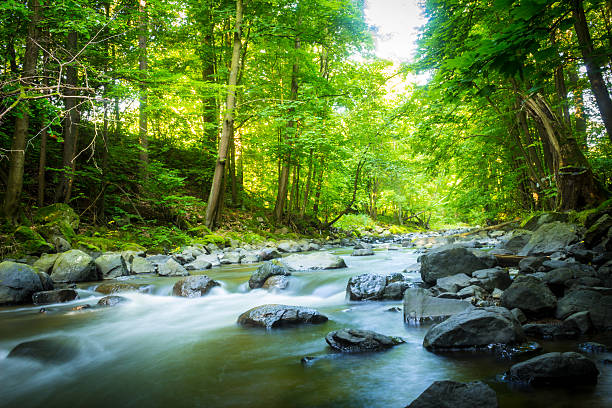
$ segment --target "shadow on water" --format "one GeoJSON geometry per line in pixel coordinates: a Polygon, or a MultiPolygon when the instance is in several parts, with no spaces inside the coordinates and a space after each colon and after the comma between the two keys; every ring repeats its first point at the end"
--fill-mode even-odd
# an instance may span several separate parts
{"type": "MultiPolygon", "coordinates": [[[[401,302],[348,302],[344,291],[350,276],[365,273],[393,273],[415,264],[417,254],[409,250],[394,251],[378,250],[372,257],[352,257],[346,251],[340,251],[349,268],[329,271],[297,272],[291,276],[289,290],[282,292],[248,291],[245,283],[257,265],[232,265],[199,272],[220,281],[222,285],[203,298],[187,299],[168,296],[178,278],[130,277],[128,281],[154,285],[151,293],[130,293],[123,295],[131,301],[112,308],[71,311],[75,305],[96,303],[99,298],[88,284],[80,285],[81,299],[68,304],[45,306],[47,313],[39,313],[40,306],[0,308],[0,407],[75,406],[104,407],[111,405],[134,407],[399,407],[407,405],[434,381],[448,379],[462,381],[485,380],[497,390],[501,407],[599,407],[612,406],[612,366],[600,364],[599,384],[595,388],[572,390],[513,390],[498,378],[513,362],[498,359],[491,353],[433,354],[422,348],[422,340],[427,328],[404,325],[401,312],[389,312],[389,308],[401,306],[401,302]],[[330,322],[320,325],[269,330],[237,327],[237,316],[252,307],[267,303],[275,303],[315,307],[330,318],[330,322]],[[357,327],[404,338],[406,343],[384,352],[358,355],[333,354],[324,341],[326,333],[343,327],[357,327]],[[71,339],[75,351],[68,360],[43,361],[24,358],[7,358],[9,351],[19,343],[47,338],[71,339]],[[301,359],[306,356],[316,357],[309,364],[302,364],[301,359]]],[[[545,351],[576,350],[577,342],[543,343],[545,351]]],[[[594,340],[611,345],[612,336],[606,335],[594,340]]]]}

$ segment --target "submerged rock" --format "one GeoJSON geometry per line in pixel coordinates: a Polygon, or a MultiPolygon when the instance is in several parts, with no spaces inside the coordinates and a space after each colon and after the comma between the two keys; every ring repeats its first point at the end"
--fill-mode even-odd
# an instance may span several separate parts
{"type": "Polygon", "coordinates": [[[297,271],[302,270],[317,270],[332,269],[345,268],[346,266],[345,262],[341,257],[325,252],[316,252],[309,254],[296,254],[290,255],[280,260],[288,269],[297,271]]]}
{"type": "Polygon", "coordinates": [[[106,307],[110,307],[115,306],[121,303],[127,302],[130,300],[129,299],[119,296],[112,295],[110,296],[106,296],[102,298],[97,302],[98,306],[106,307]]]}
{"type": "Polygon", "coordinates": [[[61,254],[57,259],[54,265],[50,276],[53,281],[61,283],[80,282],[95,281],[99,279],[99,275],[93,258],[84,252],[79,250],[71,250],[61,254]]]}
{"type": "Polygon", "coordinates": [[[191,298],[203,296],[209,292],[213,287],[220,286],[219,282],[212,279],[205,275],[195,275],[197,276],[192,276],[179,280],[173,287],[173,295],[178,296],[191,298]]]}
{"type": "Polygon", "coordinates": [[[416,399],[406,408],[498,408],[498,403],[496,393],[491,387],[480,381],[468,383],[463,383],[452,381],[436,381],[431,385],[416,399]]]}
{"type": "Polygon", "coordinates": [[[268,278],[279,275],[287,276],[292,274],[288,270],[280,265],[276,264],[272,262],[265,262],[257,268],[250,278],[248,282],[249,288],[254,289],[262,287],[268,278]]]}
{"type": "Polygon", "coordinates": [[[366,352],[381,351],[405,342],[404,340],[398,337],[390,337],[368,330],[352,329],[346,328],[340,330],[331,332],[326,335],[325,339],[329,346],[335,350],[348,353],[366,352]]]}
{"type": "Polygon", "coordinates": [[[326,322],[328,320],[327,316],[323,315],[314,309],[304,307],[273,304],[254,307],[240,315],[237,322],[243,326],[256,326],[268,328],[274,328],[283,326],[303,324],[318,324],[326,322]]]}
{"type": "Polygon", "coordinates": [[[558,353],[560,352],[554,352],[541,355],[520,363],[513,365],[504,377],[509,381],[527,384],[534,386],[564,386],[596,384],[599,372],[595,364],[589,359],[578,353],[572,352],[558,353]]]}
{"type": "Polygon", "coordinates": [[[422,345],[428,349],[452,349],[478,347],[485,347],[491,344],[516,344],[522,342],[525,337],[520,324],[509,310],[499,307],[488,307],[469,309],[457,314],[442,322],[431,327],[426,334],[422,345]]]}
{"type": "Polygon", "coordinates": [[[0,263],[0,305],[28,303],[32,302],[32,295],[43,290],[43,285],[39,276],[33,268],[28,265],[9,261],[0,263]]]}
{"type": "Polygon", "coordinates": [[[78,298],[78,294],[75,290],[71,289],[57,289],[59,290],[44,291],[38,292],[32,295],[32,300],[35,305],[39,305],[57,303],[62,303],[69,302],[78,298]]]}
{"type": "Polygon", "coordinates": [[[45,363],[56,363],[54,364],[64,363],[69,361],[79,354],[80,350],[79,344],[77,340],[71,337],[65,336],[55,336],[21,343],[14,347],[9,353],[7,358],[25,358],[45,363]]]}

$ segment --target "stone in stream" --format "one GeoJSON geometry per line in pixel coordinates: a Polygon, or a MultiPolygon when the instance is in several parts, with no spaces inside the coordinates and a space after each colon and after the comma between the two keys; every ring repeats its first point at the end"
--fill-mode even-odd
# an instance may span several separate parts
{"type": "Polygon", "coordinates": [[[406,342],[398,337],[391,337],[367,330],[345,328],[340,330],[331,332],[326,335],[325,340],[332,349],[343,352],[348,353],[369,352],[385,350],[394,346],[406,342]]]}
{"type": "Polygon", "coordinates": [[[173,295],[176,296],[191,298],[203,296],[209,292],[213,287],[220,286],[219,282],[212,279],[205,275],[195,275],[177,281],[173,287],[173,295]]]}
{"type": "Polygon", "coordinates": [[[95,287],[95,291],[100,293],[109,295],[111,294],[125,292],[145,292],[150,291],[152,285],[145,284],[141,284],[129,282],[111,282],[107,283],[103,283],[95,287]]]}
{"type": "Polygon", "coordinates": [[[496,393],[491,387],[484,383],[479,381],[468,383],[463,383],[452,381],[436,381],[431,385],[410,404],[406,408],[495,408],[499,407],[496,393]]]}
{"type": "Polygon", "coordinates": [[[237,324],[244,326],[255,326],[264,327],[268,329],[278,327],[302,324],[318,324],[326,322],[328,320],[327,316],[323,315],[314,309],[304,307],[272,304],[255,307],[245,312],[238,317],[237,324]]]}
{"type": "Polygon", "coordinates": [[[103,280],[104,279],[114,279],[121,276],[125,276],[129,275],[129,271],[124,258],[121,253],[107,253],[100,256],[95,259],[95,264],[103,280]]]}
{"type": "Polygon", "coordinates": [[[523,362],[513,365],[505,375],[505,379],[511,382],[516,382],[526,384],[533,386],[560,386],[585,385],[596,385],[599,372],[594,362],[579,353],[573,352],[552,352],[535,357],[523,362]]]}
{"type": "Polygon", "coordinates": [[[184,265],[185,269],[189,271],[192,270],[202,270],[209,269],[212,267],[212,263],[208,260],[210,256],[208,255],[202,254],[204,255],[200,255],[192,261],[191,262],[184,265]]]}
{"type": "Polygon", "coordinates": [[[272,248],[264,248],[259,252],[259,256],[262,261],[267,261],[273,259],[278,258],[281,256],[279,252],[276,249],[272,248]]]}
{"type": "Polygon", "coordinates": [[[71,337],[65,336],[58,336],[54,337],[49,337],[21,343],[14,347],[9,353],[7,358],[24,358],[34,360],[43,363],[51,363],[58,364],[67,362],[71,360],[80,353],[80,346],[77,340],[71,337]]]}
{"type": "Polygon", "coordinates": [[[188,276],[189,272],[181,265],[173,259],[171,257],[165,262],[157,265],[157,272],[159,276],[188,276]]]}
{"type": "Polygon", "coordinates": [[[401,273],[396,273],[389,275],[383,275],[367,273],[360,275],[354,276],[349,279],[346,290],[347,295],[351,301],[378,300],[397,300],[401,299],[405,291],[410,285],[410,281],[401,273]]]}
{"type": "Polygon", "coordinates": [[[547,255],[564,249],[579,240],[577,228],[575,225],[556,221],[540,226],[533,234],[526,246],[517,254],[522,256],[537,255],[547,255]]]}
{"type": "Polygon", "coordinates": [[[359,242],[358,244],[354,246],[354,249],[352,253],[352,256],[369,256],[374,255],[373,248],[372,250],[372,245],[369,244],[364,242],[359,242]]]}
{"type": "Polygon", "coordinates": [[[281,290],[286,289],[289,285],[289,278],[286,276],[280,275],[277,275],[267,278],[262,287],[263,288],[268,290],[273,289],[281,290]]]}
{"type": "Polygon", "coordinates": [[[499,307],[486,307],[469,309],[454,315],[442,322],[431,327],[426,334],[422,345],[430,350],[473,348],[486,347],[492,344],[516,344],[522,342],[525,337],[520,324],[509,310],[499,307]]]}
{"type": "Polygon", "coordinates": [[[332,269],[345,268],[346,266],[345,262],[341,257],[325,252],[315,252],[308,254],[293,254],[281,259],[280,262],[291,271],[317,270],[332,269]]]}
{"type": "Polygon", "coordinates": [[[474,307],[469,302],[455,299],[448,299],[433,297],[430,291],[420,288],[408,288],[404,293],[403,301],[404,315],[405,322],[409,322],[420,323],[427,320],[439,320],[474,307]]]}
{"type": "Polygon", "coordinates": [[[110,307],[129,301],[129,299],[119,296],[113,295],[109,295],[111,296],[106,296],[102,298],[97,302],[98,306],[106,307],[110,307]]]}
{"type": "Polygon", "coordinates": [[[57,259],[54,265],[50,276],[53,281],[61,283],[97,281],[100,277],[93,258],[84,252],[79,250],[71,250],[61,254],[57,259]]]}
{"type": "Polygon", "coordinates": [[[532,231],[524,230],[515,230],[512,234],[511,238],[501,245],[501,248],[505,249],[509,251],[514,254],[518,253],[529,241],[533,233],[532,231]]]}
{"type": "Polygon", "coordinates": [[[576,287],[565,294],[565,296],[558,301],[555,316],[559,319],[564,319],[575,313],[588,310],[590,319],[594,327],[599,330],[608,330],[612,329],[612,288],[590,287],[576,287]]]}
{"type": "Polygon", "coordinates": [[[35,305],[51,304],[56,303],[62,303],[69,302],[78,298],[78,294],[75,290],[71,289],[57,289],[59,290],[44,291],[38,292],[32,295],[32,300],[35,305]]]}
{"type": "Polygon", "coordinates": [[[519,276],[514,281],[504,292],[501,298],[501,305],[509,309],[520,308],[526,315],[537,316],[544,316],[553,312],[557,304],[557,300],[555,296],[545,283],[532,276],[519,276]]]}
{"type": "Polygon", "coordinates": [[[154,273],[156,272],[156,268],[154,264],[148,260],[144,258],[139,256],[135,256],[132,260],[131,265],[131,271],[133,274],[154,273]]]}
{"type": "Polygon", "coordinates": [[[421,256],[420,259],[421,265],[420,272],[422,280],[428,284],[432,285],[436,284],[437,279],[462,273],[471,276],[473,271],[489,268],[490,266],[485,259],[479,257],[464,247],[456,246],[444,246],[421,256]]]}
{"type": "Polygon", "coordinates": [[[452,293],[456,293],[462,289],[470,286],[470,277],[462,272],[458,274],[449,276],[437,279],[436,285],[436,289],[443,293],[449,292],[452,293]]]}
{"type": "Polygon", "coordinates": [[[280,265],[276,264],[272,262],[265,262],[259,266],[251,276],[248,282],[250,290],[251,289],[261,288],[269,277],[280,275],[285,276],[292,275],[287,269],[280,265]]]}
{"type": "Polygon", "coordinates": [[[0,305],[28,303],[32,302],[32,295],[43,290],[43,285],[40,277],[33,268],[28,265],[9,261],[5,261],[0,264],[0,305]]]}
{"type": "Polygon", "coordinates": [[[61,254],[43,254],[32,266],[42,272],[49,274],[51,271],[55,262],[60,255],[61,254]]]}
{"type": "Polygon", "coordinates": [[[480,270],[472,272],[472,278],[470,282],[485,289],[490,292],[495,289],[506,290],[511,285],[512,281],[507,270],[500,268],[490,268],[488,269],[480,270]]]}

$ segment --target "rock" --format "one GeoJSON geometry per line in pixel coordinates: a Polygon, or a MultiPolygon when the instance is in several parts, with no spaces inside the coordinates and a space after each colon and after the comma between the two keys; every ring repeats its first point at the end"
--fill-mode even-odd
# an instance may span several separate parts
{"type": "Polygon", "coordinates": [[[485,347],[491,344],[515,344],[524,341],[524,333],[519,323],[508,309],[497,307],[487,307],[466,310],[452,316],[448,319],[431,327],[426,334],[422,344],[429,350],[477,347],[485,347]]]}
{"type": "Polygon", "coordinates": [[[367,330],[345,328],[340,330],[331,332],[326,335],[325,339],[327,343],[332,349],[346,353],[369,352],[385,350],[394,346],[406,342],[402,339],[397,337],[391,337],[367,330]]]}
{"type": "Polygon", "coordinates": [[[522,324],[526,322],[527,320],[527,319],[524,313],[519,308],[515,308],[511,310],[512,315],[513,314],[517,321],[518,321],[522,324]]]}
{"type": "Polygon", "coordinates": [[[470,286],[470,277],[463,273],[445,277],[437,279],[436,285],[437,289],[441,292],[447,292],[456,293],[460,290],[469,286],[470,286]]]}
{"type": "Polygon", "coordinates": [[[523,325],[523,330],[526,336],[545,339],[565,339],[578,337],[579,333],[574,330],[568,330],[559,322],[555,322],[551,323],[532,323],[523,325]]]}
{"type": "Polygon", "coordinates": [[[43,291],[47,291],[55,289],[54,288],[54,284],[50,277],[47,273],[38,271],[37,274],[41,282],[42,287],[43,291]]]}
{"type": "Polygon", "coordinates": [[[299,245],[294,241],[288,240],[283,241],[279,242],[277,246],[279,251],[285,253],[290,253],[299,252],[301,249],[299,245]]]}
{"type": "Polygon", "coordinates": [[[250,252],[248,252],[241,255],[240,262],[242,264],[247,264],[256,263],[261,261],[261,259],[258,253],[250,252]]]}
{"type": "Polygon", "coordinates": [[[220,286],[219,282],[212,279],[205,275],[198,275],[194,276],[189,276],[176,282],[173,288],[173,295],[176,296],[191,298],[203,296],[209,292],[213,287],[220,286]]]}
{"type": "Polygon", "coordinates": [[[185,269],[189,271],[192,270],[198,270],[196,271],[209,269],[212,267],[212,263],[208,261],[210,257],[211,256],[203,254],[201,255],[200,255],[192,261],[191,262],[184,265],[185,269]]]}
{"type": "Polygon", "coordinates": [[[369,244],[364,242],[359,242],[358,244],[354,246],[354,249],[352,253],[352,256],[367,256],[374,255],[373,248],[372,250],[372,245],[369,244]]]}
{"type": "Polygon", "coordinates": [[[439,249],[420,256],[421,266],[420,272],[422,280],[431,285],[435,284],[437,279],[458,274],[459,273],[464,273],[470,276],[473,271],[487,268],[488,266],[486,261],[478,257],[463,247],[443,247],[439,249]]]}
{"type": "Polygon", "coordinates": [[[463,383],[452,381],[436,381],[431,385],[410,404],[407,408],[498,408],[498,403],[496,393],[491,387],[480,381],[468,383],[463,383]]]}
{"type": "Polygon", "coordinates": [[[534,231],[543,225],[548,223],[557,222],[567,222],[569,218],[568,214],[565,213],[549,212],[548,213],[538,214],[534,215],[527,219],[522,228],[527,230],[534,231]]]}
{"type": "Polygon", "coordinates": [[[532,341],[533,342],[528,342],[517,345],[492,345],[491,349],[495,354],[497,358],[506,359],[521,359],[535,355],[540,354],[543,349],[539,343],[532,341]]]}
{"type": "Polygon", "coordinates": [[[34,269],[28,265],[9,261],[5,261],[0,264],[0,305],[5,305],[27,303],[32,302],[32,295],[43,290],[41,279],[34,269]]]}
{"type": "Polygon", "coordinates": [[[387,282],[385,275],[371,274],[361,274],[363,275],[354,276],[349,279],[346,290],[350,300],[378,300],[382,299],[387,282]]]}
{"type": "Polygon", "coordinates": [[[539,227],[533,234],[530,240],[520,252],[519,250],[519,255],[524,256],[533,255],[550,254],[564,249],[575,242],[579,240],[577,233],[577,228],[575,225],[562,223],[557,221],[551,223],[545,224],[539,227]]]}
{"type": "Polygon", "coordinates": [[[290,270],[312,270],[335,269],[347,267],[344,261],[341,257],[325,252],[315,252],[315,253],[300,255],[302,254],[294,254],[280,259],[280,262],[286,266],[290,270]]]}
{"type": "Polygon", "coordinates": [[[268,278],[264,283],[262,287],[263,289],[272,290],[276,289],[277,290],[283,290],[288,287],[290,282],[288,276],[276,275],[268,278]]]}
{"type": "Polygon", "coordinates": [[[21,343],[14,347],[9,353],[7,358],[24,358],[46,363],[60,364],[70,361],[80,353],[80,347],[78,341],[72,337],[64,336],[55,336],[21,343]]]}
{"type": "Polygon", "coordinates": [[[498,288],[495,288],[491,294],[491,296],[493,299],[500,300],[503,294],[503,291],[498,288]]]}
{"type": "Polygon", "coordinates": [[[533,232],[526,230],[515,230],[512,234],[511,238],[504,243],[501,247],[509,251],[514,254],[518,253],[530,240],[533,232]]]}
{"type": "Polygon", "coordinates": [[[49,274],[50,273],[55,262],[60,254],[43,254],[35,263],[34,261],[33,267],[37,269],[42,272],[49,274]]]}
{"type": "Polygon", "coordinates": [[[592,248],[601,242],[607,235],[609,230],[612,226],[612,218],[609,214],[604,214],[587,230],[584,236],[584,243],[587,248],[592,248]]]}
{"type": "Polygon", "coordinates": [[[43,237],[39,233],[27,226],[19,226],[14,233],[14,238],[20,245],[23,251],[28,254],[39,255],[46,252],[54,252],[54,247],[47,243],[43,237]]]}
{"type": "Polygon", "coordinates": [[[232,264],[236,264],[240,263],[241,254],[238,252],[228,252],[221,254],[219,257],[219,262],[223,265],[232,264]]]}
{"type": "Polygon", "coordinates": [[[35,305],[40,305],[58,303],[62,303],[69,302],[78,298],[78,294],[75,290],[71,289],[59,289],[57,290],[43,291],[32,294],[32,300],[35,305]]]}
{"type": "Polygon", "coordinates": [[[472,278],[471,283],[480,286],[490,292],[497,288],[501,290],[506,290],[512,283],[508,271],[500,268],[490,268],[488,269],[480,270],[472,272],[472,278]]]}
{"type": "Polygon", "coordinates": [[[321,245],[318,244],[313,242],[309,242],[311,243],[308,243],[307,248],[308,251],[317,251],[321,249],[321,245]]]}
{"type": "Polygon", "coordinates": [[[522,259],[519,263],[519,270],[523,273],[529,274],[537,272],[541,270],[549,270],[546,268],[542,268],[543,263],[549,259],[548,257],[540,256],[536,257],[532,256],[528,257],[522,259]]]}
{"type": "Polygon", "coordinates": [[[131,271],[133,274],[154,273],[157,271],[155,265],[148,260],[144,258],[139,256],[135,256],[132,261],[131,266],[131,271]]]}
{"type": "Polygon", "coordinates": [[[181,265],[173,259],[168,259],[165,263],[159,264],[157,272],[159,276],[188,276],[189,272],[181,265]]]}
{"type": "Polygon", "coordinates": [[[501,298],[501,305],[509,309],[518,308],[528,315],[537,316],[542,316],[553,312],[556,306],[557,299],[545,283],[531,276],[518,276],[515,280],[504,292],[501,298]]]}
{"type": "Polygon", "coordinates": [[[98,306],[107,307],[112,307],[122,303],[130,301],[126,298],[120,296],[110,295],[111,296],[106,296],[102,298],[97,302],[98,306]]]}
{"type": "Polygon", "coordinates": [[[128,269],[123,256],[119,253],[107,253],[97,257],[94,261],[102,279],[114,279],[121,276],[125,276],[129,275],[128,269]]]}
{"type": "Polygon", "coordinates": [[[259,256],[262,261],[265,261],[273,259],[278,258],[281,256],[279,252],[276,249],[272,248],[264,248],[259,252],[259,256]]]}
{"type": "Polygon", "coordinates": [[[405,291],[403,300],[404,318],[404,322],[414,322],[418,323],[429,319],[436,320],[460,313],[472,307],[470,303],[465,301],[452,299],[446,299],[433,297],[430,292],[425,289],[419,288],[409,288],[405,291]]]}
{"type": "Polygon", "coordinates": [[[505,377],[508,381],[523,383],[533,386],[559,386],[592,385],[596,384],[599,372],[595,364],[589,359],[578,353],[572,352],[558,353],[560,352],[554,352],[541,355],[511,366],[505,377]]]}
{"type": "Polygon", "coordinates": [[[578,345],[578,349],[581,351],[588,353],[604,353],[608,351],[608,347],[605,345],[600,343],[592,342],[586,342],[578,345]]]}
{"type": "Polygon", "coordinates": [[[72,247],[68,241],[62,237],[60,236],[53,236],[50,240],[50,242],[53,246],[56,252],[59,253],[65,252],[71,249],[72,249],[72,247]]]}
{"type": "Polygon", "coordinates": [[[480,299],[484,299],[487,295],[487,294],[484,289],[478,286],[475,285],[471,285],[467,287],[462,289],[458,292],[457,291],[457,295],[460,299],[473,298],[480,299]]]}
{"type": "Polygon", "coordinates": [[[186,249],[179,253],[174,255],[174,259],[180,264],[183,265],[193,262],[196,258],[192,252],[191,250],[186,249]]]}
{"type": "Polygon", "coordinates": [[[80,250],[71,250],[61,254],[57,259],[52,269],[51,278],[54,282],[64,283],[71,282],[95,281],[99,279],[99,275],[92,257],[80,250]]]}
{"type": "Polygon", "coordinates": [[[589,286],[597,286],[601,283],[600,279],[596,277],[597,273],[593,267],[587,265],[575,264],[570,264],[570,265],[551,270],[544,276],[543,280],[551,289],[555,293],[560,296],[564,293],[565,289],[576,285],[585,284],[589,286]]]}
{"type": "Polygon", "coordinates": [[[268,329],[282,326],[302,324],[318,324],[326,322],[329,319],[324,315],[320,314],[317,310],[309,308],[297,306],[292,306],[272,304],[255,307],[245,312],[238,317],[238,324],[245,326],[257,326],[264,327],[268,329]]]}
{"type": "Polygon", "coordinates": [[[265,262],[256,269],[256,270],[251,276],[249,280],[249,288],[254,289],[262,287],[268,278],[278,275],[287,276],[292,275],[287,269],[280,265],[276,264],[272,262],[265,262]]]}
{"type": "Polygon", "coordinates": [[[612,329],[612,289],[607,288],[587,287],[579,287],[570,290],[563,298],[558,300],[555,316],[559,319],[564,319],[577,312],[588,311],[592,323],[595,328],[599,330],[607,330],[612,329]]]}
{"type": "Polygon", "coordinates": [[[79,226],[79,217],[69,205],[62,203],[57,203],[52,205],[40,208],[36,213],[34,217],[34,222],[39,225],[39,230],[42,235],[49,239],[55,236],[61,236],[69,241],[77,237],[75,231],[79,226]]]}
{"type": "Polygon", "coordinates": [[[103,283],[99,285],[95,288],[95,291],[100,293],[109,295],[111,294],[125,292],[144,292],[148,291],[151,287],[151,285],[133,283],[129,282],[110,282],[108,283],[103,283]]]}

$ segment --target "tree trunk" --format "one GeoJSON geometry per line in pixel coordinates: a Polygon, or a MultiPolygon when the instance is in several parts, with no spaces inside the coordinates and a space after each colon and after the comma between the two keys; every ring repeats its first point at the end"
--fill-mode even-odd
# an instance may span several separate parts
{"type": "Polygon", "coordinates": [[[315,189],[315,196],[313,206],[313,214],[316,218],[318,216],[319,208],[320,197],[322,188],[322,184],[324,171],[324,156],[321,156],[319,167],[319,172],[317,181],[315,189]]]}
{"type": "MultiPolygon", "coordinates": [[[[46,176],[46,165],[48,130],[49,125],[47,115],[43,112],[41,116],[42,120],[42,128],[40,132],[41,141],[40,146],[39,164],[38,173],[38,186],[37,203],[39,207],[43,207],[45,200],[46,176]]],[[[49,83],[46,70],[44,68],[48,63],[48,57],[45,53],[43,57],[43,75],[42,84],[44,88],[48,87],[49,83]]],[[[41,41],[44,41],[44,46],[48,47],[50,40],[48,31],[46,32],[41,41]]]]}
{"type": "MultiPolygon", "coordinates": [[[[56,191],[55,198],[55,202],[67,202],[69,198],[74,176],[72,171],[75,158],[75,144],[77,136],[77,128],[80,118],[79,109],[79,105],[76,88],[78,85],[78,73],[75,64],[69,64],[66,69],[66,86],[64,92],[65,95],[64,100],[66,110],[63,123],[63,148],[62,171],[59,185],[56,191]]],[[[78,36],[76,31],[71,31],[67,37],[67,48],[70,58],[76,55],[77,51],[78,36]]]]}
{"type": "Polygon", "coordinates": [[[143,180],[147,179],[148,149],[148,131],[147,126],[148,119],[147,106],[148,102],[147,83],[147,72],[148,68],[147,51],[148,27],[146,5],[146,0],[139,0],[139,34],[138,38],[139,56],[139,69],[140,75],[139,98],[139,144],[140,150],[139,154],[140,166],[140,173],[143,180]]]}
{"type": "MultiPolygon", "coordinates": [[[[20,103],[19,110],[16,115],[13,137],[9,159],[9,170],[3,208],[4,215],[10,222],[15,223],[17,219],[18,212],[23,183],[23,178],[25,159],[25,153],[26,141],[29,123],[29,112],[27,100],[20,103]]],[[[35,74],[38,55],[38,51],[39,31],[38,26],[41,16],[41,11],[39,0],[29,0],[28,7],[32,13],[30,21],[28,25],[28,36],[26,40],[26,48],[24,58],[21,82],[22,87],[33,80],[35,74]]]]}
{"type": "Polygon", "coordinates": [[[230,140],[233,134],[234,113],[236,98],[236,89],[242,42],[241,38],[243,13],[243,4],[242,0],[236,0],[236,18],[234,32],[233,48],[226,103],[226,111],[224,116],[222,132],[221,138],[219,144],[218,158],[216,164],[206,212],[206,227],[213,229],[218,219],[220,211],[220,202],[222,195],[225,167],[230,140]]]}
{"type": "Polygon", "coordinates": [[[230,149],[230,170],[229,168],[231,187],[231,203],[234,208],[238,206],[237,176],[236,173],[236,158],[235,137],[233,133],[230,139],[231,148],[230,149]]]}
{"type": "Polygon", "coordinates": [[[572,0],[574,25],[578,40],[586,67],[587,73],[596,102],[610,140],[612,140],[612,102],[599,65],[594,56],[594,48],[585,15],[582,0],[572,0]]]}
{"type": "Polygon", "coordinates": [[[583,95],[582,90],[579,85],[579,77],[576,69],[570,70],[569,76],[570,84],[572,88],[575,112],[574,117],[574,133],[579,145],[583,150],[587,148],[587,125],[583,95]]]}
{"type": "Polygon", "coordinates": [[[304,190],[303,199],[299,214],[302,218],[304,216],[307,206],[309,196],[311,187],[311,182],[313,175],[313,170],[314,164],[313,157],[314,149],[311,148],[310,151],[308,165],[308,171],[306,185],[304,190]]]}

